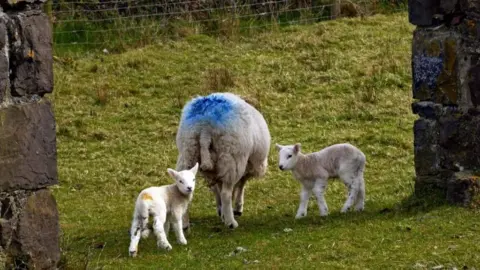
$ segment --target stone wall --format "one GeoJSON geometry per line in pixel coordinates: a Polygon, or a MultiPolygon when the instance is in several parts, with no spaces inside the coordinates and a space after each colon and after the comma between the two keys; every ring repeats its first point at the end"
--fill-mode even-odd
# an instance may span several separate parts
{"type": "Polygon", "coordinates": [[[58,214],[55,200],[48,187],[57,183],[56,141],[54,116],[51,103],[42,96],[53,91],[52,29],[49,19],[42,11],[42,3],[46,0],[0,0],[0,269],[55,269],[60,259],[58,214]]]}
{"type": "Polygon", "coordinates": [[[421,117],[414,123],[414,136],[416,180],[416,191],[433,188],[437,188],[443,191],[449,202],[467,205],[480,202],[476,197],[480,186],[479,178],[480,174],[480,33],[480,0],[409,0],[409,21],[417,26],[413,34],[412,53],[413,97],[415,101],[412,106],[413,112],[421,117]]]}

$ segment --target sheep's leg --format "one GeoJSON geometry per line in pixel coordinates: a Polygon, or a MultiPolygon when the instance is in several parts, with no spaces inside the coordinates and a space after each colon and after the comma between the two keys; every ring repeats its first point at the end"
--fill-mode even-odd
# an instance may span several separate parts
{"type": "Polygon", "coordinates": [[[317,179],[314,186],[313,191],[316,197],[320,213],[320,216],[327,216],[328,214],[328,207],[324,197],[324,194],[326,190],[327,186],[327,181],[324,179],[317,179]]]}
{"type": "Polygon", "coordinates": [[[357,196],[357,199],[354,207],[355,211],[362,211],[364,210],[365,192],[365,186],[363,176],[361,176],[358,178],[359,184],[359,188],[357,196]]]}
{"type": "Polygon", "coordinates": [[[186,245],[187,243],[187,241],[184,235],[183,230],[182,221],[182,217],[181,210],[177,210],[172,213],[172,226],[176,236],[178,244],[186,245]]]}
{"type": "Polygon", "coordinates": [[[130,256],[135,257],[136,257],[138,249],[138,244],[140,240],[141,236],[141,225],[139,219],[140,217],[135,216],[132,222],[131,230],[130,231],[131,239],[129,248],[129,252],[130,256]]]}
{"type": "Polygon", "coordinates": [[[295,218],[298,219],[305,217],[307,214],[308,202],[311,195],[312,189],[302,184],[302,189],[300,193],[300,204],[295,218]]]}
{"type": "Polygon", "coordinates": [[[220,183],[217,183],[210,188],[213,193],[214,193],[216,202],[217,212],[218,216],[222,217],[222,211],[221,213],[222,207],[220,193],[221,187],[220,183]]]}
{"type": "Polygon", "coordinates": [[[168,241],[166,235],[164,225],[167,222],[166,217],[166,213],[162,212],[163,213],[158,213],[154,214],[153,225],[153,229],[155,234],[157,238],[157,243],[158,247],[162,248],[167,250],[167,251],[172,249],[172,247],[168,241]]]}
{"type": "Polygon", "coordinates": [[[231,179],[226,179],[226,181],[222,183],[221,194],[220,192],[222,211],[222,218],[223,220],[225,225],[232,229],[238,227],[238,223],[237,222],[234,218],[232,206],[232,202],[233,184],[230,183],[233,181],[227,181],[231,179]]]}
{"type": "Polygon", "coordinates": [[[234,191],[235,208],[233,212],[235,216],[241,216],[243,212],[245,185],[247,181],[247,177],[242,177],[240,181],[236,184],[234,191]]]}
{"type": "Polygon", "coordinates": [[[359,189],[359,185],[358,180],[357,182],[355,178],[349,178],[352,180],[347,179],[343,179],[348,191],[348,194],[347,199],[344,205],[341,210],[342,214],[348,211],[356,200],[359,189]]]}

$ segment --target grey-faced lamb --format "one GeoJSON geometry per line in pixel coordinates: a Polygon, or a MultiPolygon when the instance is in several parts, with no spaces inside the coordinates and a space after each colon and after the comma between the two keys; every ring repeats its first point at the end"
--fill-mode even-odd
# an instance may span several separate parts
{"type": "MultiPolygon", "coordinates": [[[[247,180],[253,177],[264,177],[267,167],[267,158],[270,147],[270,135],[267,124],[261,113],[238,96],[231,93],[214,93],[207,96],[196,97],[187,103],[183,109],[176,139],[177,146],[179,153],[177,161],[177,170],[181,170],[200,162],[200,171],[206,180],[210,188],[214,192],[217,206],[217,211],[227,227],[236,228],[238,224],[234,217],[242,215],[244,202],[244,188],[247,180]],[[234,210],[232,206],[232,198],[235,202],[234,210]]],[[[187,214],[184,220],[189,220],[187,214]]]]}
{"type": "Polygon", "coordinates": [[[279,168],[282,170],[291,170],[295,178],[301,183],[302,187],[300,195],[300,204],[295,218],[298,219],[307,216],[307,211],[308,201],[312,192],[315,194],[321,216],[328,216],[328,208],[324,196],[327,186],[327,179],[335,177],[340,178],[347,188],[348,196],[341,210],[342,213],[346,212],[354,205],[354,210],[361,211],[364,209],[365,192],[365,185],[363,176],[366,162],[366,157],[359,149],[349,143],[331,145],[317,152],[306,154],[301,153],[301,143],[283,146],[276,143],[276,148],[279,153],[279,168]]]}
{"type": "Polygon", "coordinates": [[[176,235],[178,243],[184,245],[188,244],[183,232],[182,218],[187,209],[192,199],[195,186],[195,178],[198,168],[198,162],[194,167],[188,170],[176,171],[169,168],[167,170],[169,175],[175,180],[175,184],[147,188],[141,191],[136,200],[132,223],[130,231],[131,239],[129,249],[129,255],[135,257],[137,254],[139,241],[141,237],[146,238],[150,235],[150,229],[147,227],[149,216],[153,216],[153,230],[157,238],[157,243],[158,247],[168,250],[173,249],[167,239],[167,235],[171,224],[176,235]]]}

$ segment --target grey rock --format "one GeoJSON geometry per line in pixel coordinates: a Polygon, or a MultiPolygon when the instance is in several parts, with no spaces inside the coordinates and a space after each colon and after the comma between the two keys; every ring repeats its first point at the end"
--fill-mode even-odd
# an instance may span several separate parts
{"type": "Polygon", "coordinates": [[[46,93],[51,93],[53,90],[53,72],[52,31],[48,16],[41,12],[42,11],[29,11],[16,14],[10,16],[9,31],[12,38],[10,42],[11,46],[10,66],[12,74],[11,76],[12,80],[12,96],[18,96],[31,95],[36,94],[42,96],[46,93]]]}
{"type": "Polygon", "coordinates": [[[0,191],[9,191],[19,189],[36,189],[52,185],[57,184],[56,136],[55,131],[55,121],[50,102],[44,101],[45,102],[20,105],[14,105],[0,110],[0,191]]]}
{"type": "Polygon", "coordinates": [[[453,204],[464,206],[478,206],[480,203],[480,174],[470,171],[461,172],[455,173],[448,183],[447,190],[447,201],[453,204]]]}
{"type": "Polygon", "coordinates": [[[439,0],[408,0],[408,5],[409,21],[413,24],[419,26],[431,26],[434,22],[434,15],[436,14],[439,7],[439,0]]]}
{"type": "Polygon", "coordinates": [[[60,259],[58,214],[56,202],[50,191],[46,189],[42,189],[34,192],[26,191],[18,191],[11,193],[0,193],[1,209],[0,223],[1,241],[1,247],[6,258],[5,265],[0,265],[7,269],[13,269],[14,265],[23,269],[55,269],[60,259]]]}
{"type": "Polygon", "coordinates": [[[458,97],[457,84],[458,63],[457,59],[458,53],[462,40],[460,34],[453,30],[442,28],[435,30],[423,29],[417,28],[414,32],[412,48],[412,55],[413,97],[422,101],[431,101],[445,105],[457,104],[458,97]]]}

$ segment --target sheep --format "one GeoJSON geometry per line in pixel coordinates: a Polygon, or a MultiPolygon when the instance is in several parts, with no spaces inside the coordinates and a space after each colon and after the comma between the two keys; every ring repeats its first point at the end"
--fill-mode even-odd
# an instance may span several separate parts
{"type": "Polygon", "coordinates": [[[347,143],[331,145],[317,152],[306,154],[301,154],[301,143],[283,146],[276,143],[276,148],[279,153],[279,169],[283,171],[287,170],[291,170],[294,177],[301,183],[302,187],[300,195],[300,204],[295,218],[299,219],[306,216],[308,203],[312,190],[316,197],[320,213],[320,216],[328,216],[328,208],[324,196],[327,186],[327,179],[335,177],[340,178],[347,188],[348,192],[348,197],[341,210],[342,213],[347,212],[355,202],[354,209],[361,212],[364,208],[365,192],[364,176],[363,178],[366,161],[366,157],[359,149],[352,145],[347,143]]]}
{"type": "MultiPolygon", "coordinates": [[[[233,216],[241,216],[243,212],[245,187],[247,180],[253,178],[260,178],[264,176],[268,165],[267,160],[270,147],[270,133],[266,121],[260,112],[241,98],[233,93],[214,93],[207,96],[199,96],[189,101],[183,108],[176,138],[176,144],[178,149],[177,170],[187,168],[196,162],[200,162],[200,171],[204,177],[210,189],[215,195],[217,213],[221,218],[226,226],[232,229],[237,228],[238,223],[233,216]],[[234,210],[231,204],[234,199],[234,210]]],[[[184,218],[188,221],[188,212],[184,218]]]]}
{"type": "Polygon", "coordinates": [[[192,199],[195,186],[195,178],[198,168],[198,162],[194,167],[188,170],[178,171],[168,168],[167,172],[175,181],[175,183],[158,187],[150,187],[141,191],[136,200],[132,223],[130,231],[131,239],[129,249],[130,256],[135,257],[137,253],[140,237],[147,238],[151,231],[147,227],[149,216],[153,217],[153,230],[157,238],[157,246],[168,251],[173,248],[167,240],[167,236],[171,224],[176,235],[178,243],[183,245],[187,244],[182,228],[182,217],[187,210],[188,206],[192,199]]]}

